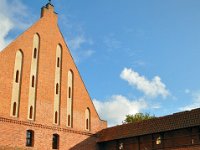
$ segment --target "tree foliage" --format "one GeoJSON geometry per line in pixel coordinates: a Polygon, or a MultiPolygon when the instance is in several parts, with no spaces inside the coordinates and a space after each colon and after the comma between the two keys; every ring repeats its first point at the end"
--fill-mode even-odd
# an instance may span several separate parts
{"type": "Polygon", "coordinates": [[[148,113],[143,114],[145,113],[137,113],[134,115],[128,114],[123,122],[124,124],[131,123],[140,122],[141,121],[150,119],[155,118],[155,115],[151,115],[148,113]]]}

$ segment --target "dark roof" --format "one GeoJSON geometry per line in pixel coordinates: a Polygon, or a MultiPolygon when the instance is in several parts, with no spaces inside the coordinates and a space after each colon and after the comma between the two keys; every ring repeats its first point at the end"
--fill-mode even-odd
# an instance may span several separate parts
{"type": "Polygon", "coordinates": [[[125,138],[138,136],[150,134],[154,133],[158,133],[167,131],[185,128],[191,127],[198,126],[200,125],[200,108],[189,111],[186,111],[178,113],[175,113],[171,115],[165,116],[143,121],[137,123],[133,123],[125,124],[108,128],[104,129],[103,130],[99,132],[99,138],[98,142],[110,141],[112,140],[125,138]]]}

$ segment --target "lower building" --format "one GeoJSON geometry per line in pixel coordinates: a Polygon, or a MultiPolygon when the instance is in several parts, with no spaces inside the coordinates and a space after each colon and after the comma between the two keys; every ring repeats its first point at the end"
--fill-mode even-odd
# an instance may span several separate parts
{"type": "Polygon", "coordinates": [[[177,113],[167,116],[152,119],[135,123],[126,124],[105,129],[102,130],[99,134],[98,144],[101,150],[200,150],[200,109],[193,109],[195,110],[177,113]]]}

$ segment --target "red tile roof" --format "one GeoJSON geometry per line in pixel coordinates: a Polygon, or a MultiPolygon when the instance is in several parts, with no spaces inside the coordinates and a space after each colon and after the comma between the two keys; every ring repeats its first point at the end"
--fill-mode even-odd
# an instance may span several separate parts
{"type": "Polygon", "coordinates": [[[174,114],[162,117],[152,119],[134,123],[125,124],[108,128],[103,130],[99,132],[99,138],[98,142],[110,141],[112,140],[126,138],[131,137],[144,135],[149,134],[162,132],[179,129],[191,127],[198,126],[200,125],[200,108],[189,111],[186,111],[178,113],[174,113],[174,114]]]}

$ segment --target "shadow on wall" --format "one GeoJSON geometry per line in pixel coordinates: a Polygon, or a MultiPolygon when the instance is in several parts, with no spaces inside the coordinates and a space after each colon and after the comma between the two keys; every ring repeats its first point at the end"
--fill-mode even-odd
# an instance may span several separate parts
{"type": "Polygon", "coordinates": [[[80,143],[79,143],[73,147],[68,150],[99,150],[99,148],[97,142],[97,136],[95,135],[92,136],[86,139],[80,143]]]}

